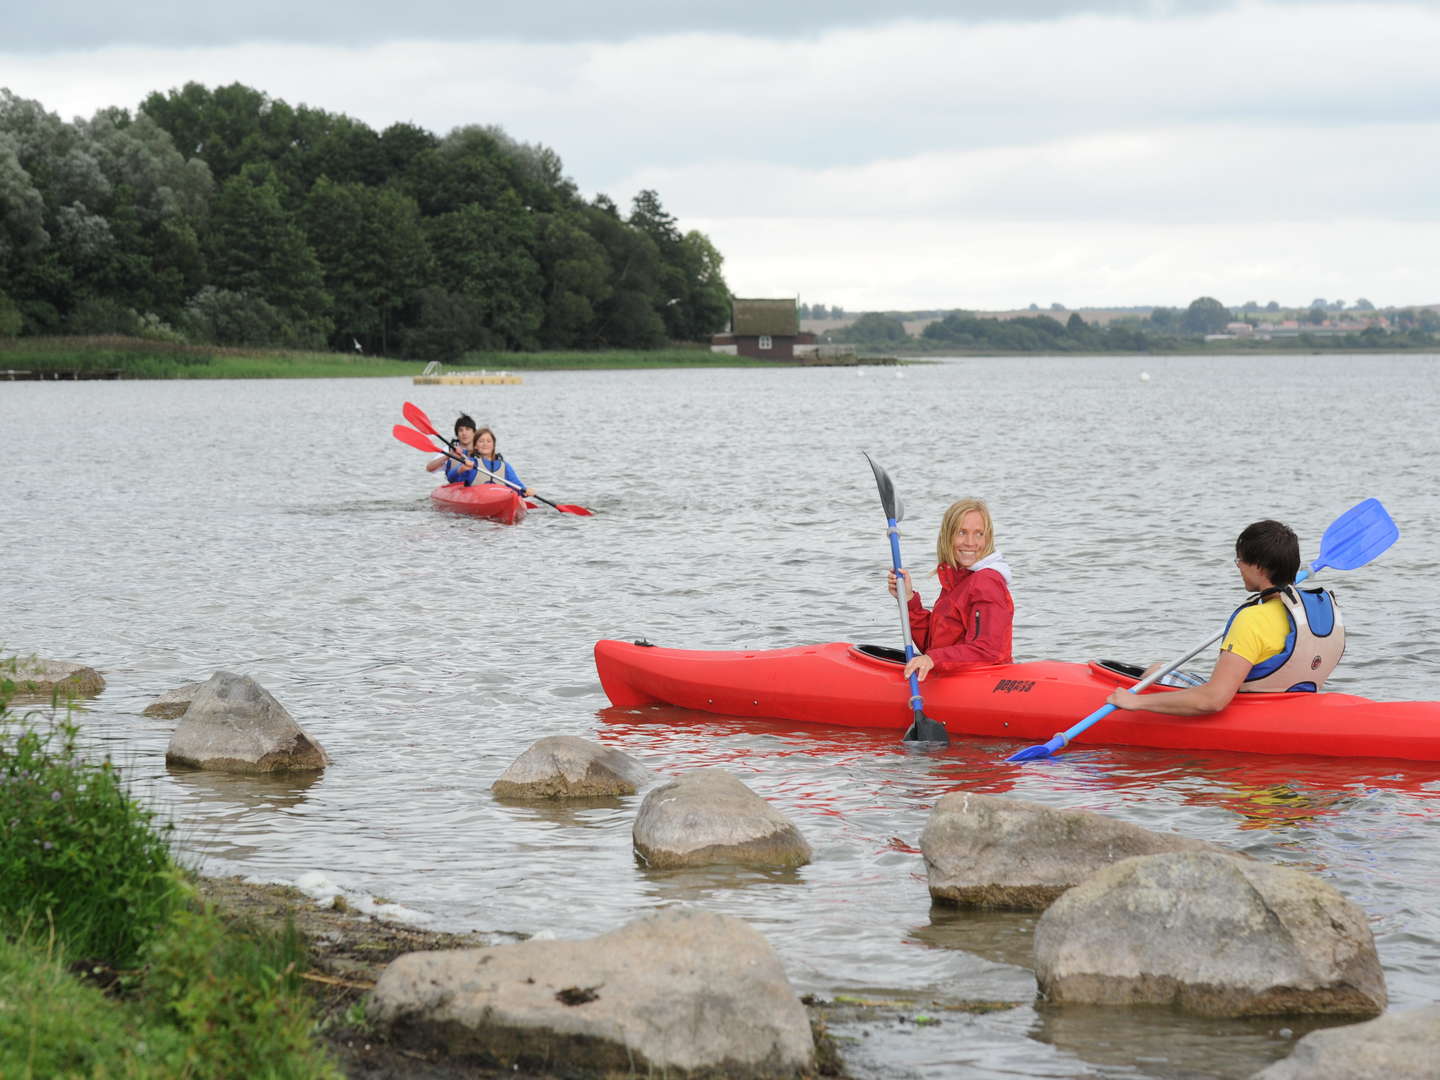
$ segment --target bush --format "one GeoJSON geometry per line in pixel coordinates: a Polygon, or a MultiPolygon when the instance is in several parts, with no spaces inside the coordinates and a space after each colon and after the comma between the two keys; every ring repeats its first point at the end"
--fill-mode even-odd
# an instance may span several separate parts
{"type": "Polygon", "coordinates": [[[138,334],[141,324],[140,318],[134,310],[108,298],[92,298],[79,302],[66,320],[67,333],[74,335],[110,335],[115,334],[131,336],[138,334]]]}
{"type": "Polygon", "coordinates": [[[262,1076],[275,1080],[339,1080],[340,1073],[313,1039],[312,1009],[297,985],[305,959],[304,943],[291,926],[281,935],[227,927],[213,910],[196,902],[149,813],[129,797],[109,759],[94,765],[78,756],[76,726],[67,718],[18,716],[5,707],[15,683],[0,676],[0,996],[0,1077],[96,1076],[212,1080],[262,1076]],[[71,975],[71,970],[118,979],[111,997],[71,975]]]}
{"type": "Polygon", "coordinates": [[[189,301],[182,317],[182,331],[189,339],[210,344],[232,346],[272,345],[281,341],[285,333],[285,322],[279,311],[262,298],[246,293],[206,286],[189,301]]]}
{"type": "Polygon", "coordinates": [[[314,1023],[309,1004],[300,994],[298,985],[305,958],[304,944],[292,926],[281,936],[231,932],[211,909],[205,908],[177,912],[165,934],[157,937],[148,953],[143,995],[156,1020],[183,1031],[191,1077],[268,1077],[274,1080],[319,1080],[340,1075],[312,1038],[314,1023]]]}
{"type": "Polygon", "coordinates": [[[23,317],[20,310],[10,298],[4,292],[0,290],[0,337],[13,337],[19,334],[23,325],[23,317]]]}
{"type": "Polygon", "coordinates": [[[51,713],[48,723],[33,723],[34,713],[19,718],[3,708],[15,686],[7,680],[0,687],[0,882],[0,925],[19,928],[20,935],[37,941],[53,937],[66,955],[75,960],[98,960],[120,968],[133,966],[157,929],[166,923],[181,902],[185,891],[164,839],[152,827],[152,815],[129,796],[110,760],[91,764],[78,756],[76,725],[51,713]]]}

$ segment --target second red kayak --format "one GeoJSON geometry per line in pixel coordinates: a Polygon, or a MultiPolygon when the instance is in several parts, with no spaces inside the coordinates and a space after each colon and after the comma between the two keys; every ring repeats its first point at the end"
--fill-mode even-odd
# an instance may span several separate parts
{"type": "MultiPolygon", "coordinates": [[[[721,651],[684,650],[601,639],[595,646],[595,663],[604,691],[615,706],[671,705],[730,716],[766,717],[806,723],[904,731],[913,720],[900,662],[847,643],[830,643],[775,650],[721,651]]],[[[1173,718],[1147,713],[1117,711],[1079,736],[1075,745],[1100,744],[1275,754],[1397,758],[1440,762],[1440,702],[1378,702],[1340,692],[1240,694],[1221,712],[1201,718],[1173,718]]],[[[1138,678],[1095,663],[1040,661],[976,668],[929,678],[922,685],[925,715],[946,725],[950,735],[990,736],[1025,743],[1041,743],[1099,707],[1114,688],[1133,685],[1138,678]]]]}
{"type": "Polygon", "coordinates": [[[526,502],[512,489],[502,484],[486,483],[468,486],[461,484],[447,484],[432,489],[430,496],[436,507],[450,511],[489,518],[505,524],[516,524],[524,518],[526,511],[526,502]]]}

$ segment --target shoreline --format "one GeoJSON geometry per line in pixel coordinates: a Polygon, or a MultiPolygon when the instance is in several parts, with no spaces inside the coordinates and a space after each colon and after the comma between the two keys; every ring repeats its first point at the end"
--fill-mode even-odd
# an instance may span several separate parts
{"type": "MultiPolygon", "coordinates": [[[[424,929],[363,914],[339,896],[328,907],[292,885],[252,883],[238,876],[194,876],[200,897],[215,908],[226,923],[248,924],[279,932],[291,924],[304,941],[311,969],[301,975],[316,1008],[316,1038],[327,1047],[347,1077],[362,1080],[421,1078],[425,1080],[460,1080],[464,1078],[527,1080],[566,1080],[574,1070],[561,1074],[526,1072],[465,1058],[452,1058],[440,1046],[427,1054],[391,1043],[384,1033],[361,1020],[357,1011],[382,971],[394,958],[409,952],[491,947],[528,936],[500,930],[457,932],[424,929]]],[[[947,1022],[934,1014],[985,1013],[1026,1006],[1029,1002],[1001,1001],[938,1002],[864,999],[838,993],[831,1001],[808,993],[799,997],[808,1014],[816,1048],[816,1076],[852,1080],[844,1064],[842,1044],[862,1041],[864,1036],[831,1034],[830,1025],[856,1027],[941,1024],[947,1022]]]]}
{"type": "MultiPolygon", "coordinates": [[[[268,379],[273,378],[386,378],[422,376],[426,365],[416,360],[270,349],[213,348],[130,338],[15,338],[0,340],[0,382],[268,379]]],[[[655,350],[608,350],[599,352],[471,353],[445,365],[449,374],[462,374],[471,369],[504,372],[724,369],[802,370],[816,368],[925,365],[951,359],[1104,358],[1284,356],[1440,354],[1440,343],[1367,349],[1227,343],[1165,350],[1025,351],[955,348],[924,350],[895,346],[885,353],[822,361],[754,359],[713,353],[703,347],[677,347],[655,350]]]]}

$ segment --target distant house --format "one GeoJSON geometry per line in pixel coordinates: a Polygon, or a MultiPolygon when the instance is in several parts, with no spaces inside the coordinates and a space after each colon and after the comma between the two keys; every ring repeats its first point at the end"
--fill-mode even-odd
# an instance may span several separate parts
{"type": "Polygon", "coordinates": [[[766,359],[795,359],[797,345],[813,345],[816,339],[813,333],[800,331],[796,301],[792,298],[777,299],[733,298],[730,332],[712,336],[712,352],[766,359]]]}

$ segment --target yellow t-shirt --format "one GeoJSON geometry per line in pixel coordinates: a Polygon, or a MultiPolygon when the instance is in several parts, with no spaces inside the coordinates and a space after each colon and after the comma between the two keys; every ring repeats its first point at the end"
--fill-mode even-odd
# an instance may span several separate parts
{"type": "Polygon", "coordinates": [[[1290,632],[1290,619],[1281,599],[1272,596],[1260,604],[1246,607],[1237,614],[1221,644],[1221,651],[1231,651],[1249,661],[1253,666],[1279,653],[1284,649],[1286,639],[1290,632]]]}

